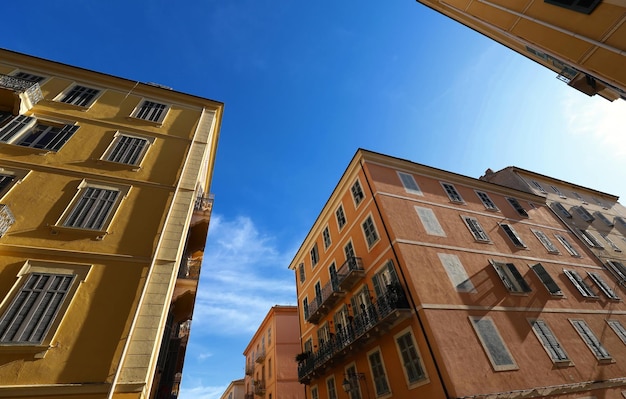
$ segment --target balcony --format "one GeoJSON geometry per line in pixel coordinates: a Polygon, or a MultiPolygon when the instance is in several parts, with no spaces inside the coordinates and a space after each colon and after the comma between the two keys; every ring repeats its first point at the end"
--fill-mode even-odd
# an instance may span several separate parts
{"type": "Polygon", "coordinates": [[[179,280],[180,279],[199,280],[199,276],[201,267],[202,259],[197,259],[187,258],[182,261],[181,264],[178,275],[179,280]]]}
{"type": "Polygon", "coordinates": [[[254,399],[254,394],[252,393],[247,393],[244,395],[244,399],[254,399]]]}
{"type": "Polygon", "coordinates": [[[361,258],[356,257],[352,257],[347,259],[344,263],[339,269],[337,273],[338,277],[338,283],[339,289],[345,291],[349,290],[361,280],[365,276],[365,272],[363,267],[361,258]]]}
{"type": "Polygon", "coordinates": [[[254,394],[260,396],[264,396],[266,391],[265,382],[264,380],[259,380],[261,381],[254,381],[254,394]]]}
{"type": "Polygon", "coordinates": [[[195,201],[194,207],[194,211],[199,212],[211,212],[214,200],[214,195],[212,194],[207,195],[209,196],[198,196],[195,201]]]}
{"type": "Polygon", "coordinates": [[[331,280],[321,288],[321,296],[316,296],[309,306],[309,316],[307,320],[312,323],[317,324],[322,317],[327,314],[330,309],[342,298],[345,296],[345,292],[339,289],[339,285],[337,280],[331,280]]]}
{"type": "Polygon", "coordinates": [[[336,331],[327,342],[320,346],[318,350],[312,353],[305,359],[298,363],[298,378],[300,383],[307,384],[319,376],[329,366],[344,358],[347,354],[354,353],[355,349],[369,342],[373,339],[385,333],[399,322],[410,317],[412,313],[405,295],[400,285],[396,284],[388,287],[387,291],[373,304],[366,308],[351,319],[347,327],[336,331]]]}
{"type": "Polygon", "coordinates": [[[254,371],[254,365],[252,364],[246,364],[245,369],[245,374],[251,376],[253,375],[254,371]]]}
{"type": "Polygon", "coordinates": [[[255,360],[256,363],[262,363],[265,359],[266,358],[266,354],[265,349],[263,349],[257,353],[255,360]]]}
{"type": "Polygon", "coordinates": [[[8,206],[4,204],[0,204],[0,237],[4,236],[9,229],[15,222],[15,218],[8,206]]]}
{"type": "Polygon", "coordinates": [[[38,83],[6,75],[0,74],[0,108],[9,108],[14,115],[22,114],[31,109],[36,104],[44,98],[38,83]]]}

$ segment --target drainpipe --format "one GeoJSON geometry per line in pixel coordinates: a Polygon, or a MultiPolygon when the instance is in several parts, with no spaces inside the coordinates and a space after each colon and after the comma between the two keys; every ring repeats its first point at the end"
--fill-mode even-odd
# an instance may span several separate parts
{"type": "MultiPolygon", "coordinates": [[[[481,25],[487,26],[500,34],[526,46],[533,48],[540,48],[542,52],[548,54],[554,58],[567,65],[570,65],[570,61],[567,61],[562,57],[555,54],[551,51],[547,51],[546,49],[512,34],[507,31],[496,26],[488,22],[469,14],[453,5],[449,4],[444,1],[439,0],[438,3],[444,8],[450,9],[457,13],[461,14],[478,24],[481,25]]],[[[612,85],[621,92],[620,94],[626,93],[626,86],[616,82],[611,79],[606,79],[606,81],[610,81],[610,85],[612,85]]],[[[591,70],[587,69],[581,65],[577,65],[576,69],[588,75],[596,76],[596,72],[592,72],[591,70]]],[[[615,48],[619,52],[624,53],[624,51],[615,48]]]]}
{"type": "MultiPolygon", "coordinates": [[[[408,287],[407,279],[402,268],[400,266],[399,258],[393,243],[391,247],[395,259],[398,266],[397,268],[405,285],[407,297],[408,296],[413,308],[422,333],[426,342],[430,356],[433,360],[434,366],[436,371],[446,398],[451,398],[446,387],[431,344],[420,316],[411,292],[408,287]]],[[[364,166],[364,162],[361,158],[360,163],[361,168],[363,171],[368,188],[372,195],[373,201],[379,214],[380,215],[385,233],[389,242],[392,243],[390,234],[382,216],[381,209],[378,203],[364,166]]]]}

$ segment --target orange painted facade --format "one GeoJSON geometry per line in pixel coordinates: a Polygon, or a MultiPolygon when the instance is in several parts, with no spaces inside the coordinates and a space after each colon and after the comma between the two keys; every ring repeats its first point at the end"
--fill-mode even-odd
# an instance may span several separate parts
{"type": "Polygon", "coordinates": [[[297,283],[302,349],[299,365],[299,380],[307,386],[307,397],[317,399],[345,398],[344,385],[350,398],[483,398],[577,397],[611,395],[626,388],[624,357],[626,353],[626,309],[622,300],[626,293],[609,271],[545,203],[544,197],[359,149],[291,263],[297,283]]]}
{"type": "Polygon", "coordinates": [[[300,350],[297,307],[293,306],[284,306],[276,305],[271,308],[243,353],[246,359],[245,364],[244,393],[245,399],[263,398],[268,399],[304,399],[304,389],[298,382],[295,357],[300,350]]]}
{"type": "Polygon", "coordinates": [[[556,72],[559,78],[570,86],[590,96],[597,94],[611,101],[620,98],[626,98],[626,62],[626,2],[621,0],[422,0],[417,1],[471,28],[556,72]]]}

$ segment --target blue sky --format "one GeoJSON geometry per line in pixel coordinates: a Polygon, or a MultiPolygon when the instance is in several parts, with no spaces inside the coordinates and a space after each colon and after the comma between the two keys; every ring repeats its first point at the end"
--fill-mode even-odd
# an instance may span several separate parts
{"type": "Polygon", "coordinates": [[[304,2],[289,0],[246,0],[134,1],[34,0],[27,13],[17,1],[3,5],[4,19],[0,47],[131,79],[168,85],[176,90],[225,102],[225,109],[212,190],[216,197],[183,380],[182,398],[218,399],[231,380],[244,377],[242,351],[272,304],[296,304],[294,277],[286,267],[356,150],[360,147],[474,177],[512,164],[617,195],[626,195],[626,181],[620,172],[626,169],[626,103],[587,97],[557,80],[554,73],[411,0],[356,0],[304,2]]]}

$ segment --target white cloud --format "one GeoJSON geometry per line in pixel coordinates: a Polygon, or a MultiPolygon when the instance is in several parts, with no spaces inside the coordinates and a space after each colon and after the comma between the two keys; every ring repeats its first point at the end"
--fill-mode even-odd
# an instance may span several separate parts
{"type": "Polygon", "coordinates": [[[239,217],[233,220],[226,220],[219,215],[214,214],[212,218],[194,313],[194,336],[205,335],[249,335],[255,331],[271,307],[277,304],[294,304],[296,299],[294,274],[287,269],[293,252],[281,252],[273,238],[260,232],[249,217],[239,217]]]}
{"type": "Polygon", "coordinates": [[[224,392],[227,386],[206,386],[199,385],[189,388],[183,387],[180,392],[179,397],[181,399],[219,399],[224,392]]]}

